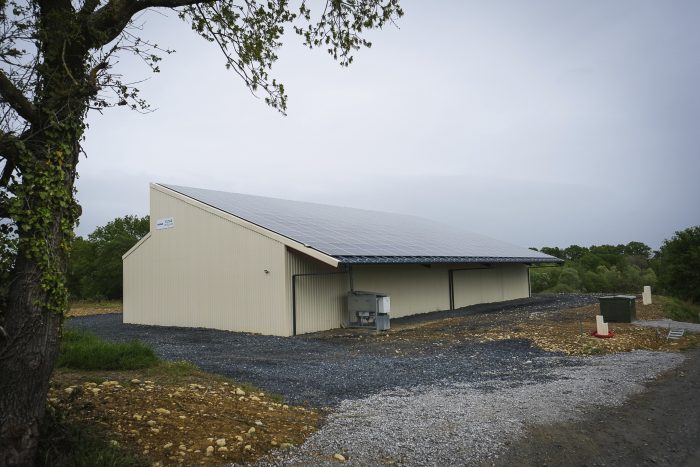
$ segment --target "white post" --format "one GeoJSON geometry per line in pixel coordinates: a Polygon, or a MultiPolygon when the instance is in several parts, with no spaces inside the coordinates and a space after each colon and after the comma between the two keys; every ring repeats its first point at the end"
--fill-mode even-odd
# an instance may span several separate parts
{"type": "Polygon", "coordinates": [[[643,305],[647,305],[652,304],[651,286],[644,286],[642,297],[643,301],[643,305]]]}
{"type": "Polygon", "coordinates": [[[598,315],[596,317],[596,321],[597,329],[596,331],[598,335],[608,335],[609,333],[608,324],[604,322],[604,319],[602,315],[598,315]]]}

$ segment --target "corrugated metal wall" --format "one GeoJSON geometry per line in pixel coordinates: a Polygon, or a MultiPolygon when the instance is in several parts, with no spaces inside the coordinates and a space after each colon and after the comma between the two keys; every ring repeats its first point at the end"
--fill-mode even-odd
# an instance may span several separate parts
{"type": "Polygon", "coordinates": [[[449,294],[448,269],[457,266],[441,265],[432,265],[428,267],[420,265],[359,265],[352,268],[353,283],[355,290],[385,293],[391,295],[391,317],[398,317],[433,311],[449,309],[449,294]]]}
{"type": "Polygon", "coordinates": [[[342,327],[346,309],[346,297],[350,287],[348,274],[311,258],[288,249],[286,254],[288,283],[287,292],[290,314],[293,308],[293,298],[296,302],[296,333],[301,334],[342,327]],[[296,289],[293,297],[292,290],[292,277],[298,274],[314,274],[297,276],[294,280],[296,289]]]}
{"type": "Polygon", "coordinates": [[[527,297],[529,296],[527,265],[502,264],[488,269],[457,270],[453,272],[454,296],[454,304],[456,308],[481,303],[489,303],[527,297]]]}
{"type": "Polygon", "coordinates": [[[285,245],[227,219],[190,204],[152,187],[151,192],[151,236],[124,259],[124,322],[132,323],[201,327],[279,335],[289,335],[291,328],[291,314],[287,313],[285,245]],[[174,228],[155,230],[155,223],[159,218],[174,218],[174,228]]]}
{"type": "Polygon", "coordinates": [[[476,265],[444,265],[434,264],[429,267],[418,265],[376,265],[354,266],[352,275],[355,290],[362,290],[386,293],[391,296],[391,317],[398,317],[427,312],[450,309],[449,284],[449,270],[454,268],[453,277],[455,307],[461,307],[473,304],[509,300],[529,296],[527,269],[525,265],[498,264],[488,269],[481,269],[476,265]],[[475,268],[470,270],[457,270],[464,268],[475,268]]]}

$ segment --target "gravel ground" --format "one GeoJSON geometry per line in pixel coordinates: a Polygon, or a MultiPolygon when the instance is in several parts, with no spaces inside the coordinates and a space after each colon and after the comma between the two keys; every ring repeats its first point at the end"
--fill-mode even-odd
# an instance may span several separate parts
{"type": "MultiPolygon", "coordinates": [[[[645,351],[581,358],[541,351],[524,340],[508,340],[483,343],[469,342],[410,341],[347,331],[334,331],[290,338],[284,338],[209,330],[121,324],[121,314],[72,318],[67,326],[88,328],[105,339],[122,341],[136,339],[149,343],[163,359],[188,359],[205,370],[218,373],[282,394],[290,402],[332,408],[323,426],[301,446],[276,453],[258,463],[262,465],[314,465],[337,464],[332,455],[342,453],[352,465],[403,464],[410,465],[458,465],[493,462],[533,424],[559,423],[579,419],[597,408],[618,406],[631,396],[642,391],[646,382],[683,361],[683,355],[645,351]]],[[[509,310],[531,313],[551,312],[596,302],[594,296],[560,295],[542,296],[501,304],[481,305],[448,312],[391,320],[397,327],[412,326],[437,317],[452,317],[475,313],[490,313],[506,330],[511,324],[509,310]]]]}
{"type": "Polygon", "coordinates": [[[348,465],[404,464],[409,465],[472,465],[476,463],[492,461],[530,425],[576,420],[595,408],[618,406],[630,396],[643,391],[645,382],[683,361],[683,356],[676,354],[640,351],[624,354],[572,359],[578,366],[552,366],[550,360],[542,367],[539,356],[531,363],[552,377],[547,381],[522,381],[516,378],[506,383],[494,373],[477,383],[442,383],[381,391],[362,400],[345,400],[328,418],[325,424],[300,447],[261,461],[259,465],[337,465],[332,456],[339,452],[348,459],[348,465]]]}
{"type": "Polygon", "coordinates": [[[635,325],[650,327],[661,328],[668,330],[671,329],[684,329],[689,332],[700,332],[700,324],[696,323],[681,322],[668,319],[663,319],[661,320],[639,320],[634,322],[635,325]]]}
{"type": "MultiPolygon", "coordinates": [[[[361,399],[385,389],[406,388],[438,382],[468,382],[477,384],[482,381],[518,381],[522,383],[548,381],[554,377],[546,369],[566,365],[581,365],[560,355],[547,353],[531,346],[525,339],[484,343],[461,343],[445,346],[438,342],[395,342],[373,334],[354,333],[338,336],[330,332],[287,338],[202,329],[150,326],[123,324],[121,313],[71,318],[67,326],[89,329],[104,339],[118,341],[138,339],[151,345],[160,357],[171,360],[187,359],[204,370],[225,375],[234,379],[252,383],[266,390],[281,394],[292,404],[306,403],[318,407],[333,406],[346,399],[361,399]]],[[[551,295],[499,304],[478,305],[449,312],[437,312],[437,316],[445,314],[500,311],[514,309],[536,312],[554,310],[586,304],[595,299],[584,295],[551,295]]],[[[403,325],[425,321],[425,315],[394,320],[403,325]]]]}

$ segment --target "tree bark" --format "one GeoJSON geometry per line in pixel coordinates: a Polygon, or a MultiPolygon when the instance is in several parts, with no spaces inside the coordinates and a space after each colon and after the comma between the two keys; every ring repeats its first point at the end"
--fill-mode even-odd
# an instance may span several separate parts
{"type": "Polygon", "coordinates": [[[15,187],[14,211],[11,216],[17,227],[18,247],[6,310],[0,310],[0,467],[32,465],[38,445],[40,424],[44,416],[50,377],[58,354],[63,316],[66,306],[65,276],[69,246],[78,211],[73,195],[73,189],[87,105],[93,91],[87,78],[88,50],[80,33],[79,18],[74,14],[70,0],[41,2],[37,35],[43,62],[37,67],[38,75],[32,103],[26,103],[21,114],[31,125],[30,136],[25,142],[25,152],[17,155],[16,163],[21,176],[15,187]]]}
{"type": "Polygon", "coordinates": [[[31,465],[35,456],[39,433],[39,425],[44,415],[49,380],[58,352],[60,328],[62,318],[59,314],[43,309],[35,303],[43,298],[37,266],[19,256],[15,278],[9,300],[9,305],[4,315],[3,326],[4,332],[0,332],[0,467],[31,465]]]}

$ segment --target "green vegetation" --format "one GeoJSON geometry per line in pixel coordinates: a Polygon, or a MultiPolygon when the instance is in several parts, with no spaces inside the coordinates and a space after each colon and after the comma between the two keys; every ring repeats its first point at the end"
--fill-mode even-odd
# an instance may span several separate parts
{"type": "Polygon", "coordinates": [[[656,286],[657,277],[652,265],[651,248],[640,242],[631,242],[626,245],[607,245],[584,247],[573,245],[565,249],[545,247],[539,251],[565,260],[563,267],[531,267],[531,284],[533,292],[580,292],[617,293],[621,292],[640,293],[644,285],[656,286]]]}
{"type": "Polygon", "coordinates": [[[51,467],[55,466],[76,467],[93,466],[116,467],[135,467],[147,464],[114,443],[104,434],[96,424],[83,422],[67,418],[64,413],[49,406],[41,426],[38,452],[34,464],[38,467],[51,467]]]}
{"type": "Polygon", "coordinates": [[[151,348],[137,341],[125,343],[115,343],[103,341],[93,334],[85,331],[65,330],[63,337],[61,351],[58,358],[57,367],[62,367],[85,370],[126,370],[150,367],[155,365],[160,361],[151,348]]]}
{"type": "Polygon", "coordinates": [[[700,305],[687,302],[676,298],[659,296],[655,295],[653,300],[661,304],[665,316],[671,319],[678,321],[700,323],[700,305]]]}
{"type": "Polygon", "coordinates": [[[85,239],[79,236],[74,240],[69,262],[67,286],[73,299],[120,299],[123,293],[122,282],[122,255],[127,251],[149,232],[149,217],[126,216],[121,218],[117,218],[105,225],[97,228],[85,239]]]}
{"type": "Polygon", "coordinates": [[[675,233],[671,239],[665,240],[659,251],[655,252],[648,246],[640,242],[631,242],[626,245],[605,245],[586,247],[575,245],[562,249],[555,247],[544,247],[539,251],[565,260],[563,267],[540,266],[531,268],[531,288],[536,292],[641,293],[643,286],[650,285],[656,292],[676,298],[665,303],[665,308],[670,316],[684,317],[685,320],[698,321],[698,316],[696,304],[700,304],[700,226],[695,226],[675,233]]]}
{"type": "Polygon", "coordinates": [[[674,296],[691,303],[700,303],[700,226],[697,226],[676,232],[670,240],[665,240],[657,256],[658,257],[656,265],[659,276],[659,285],[666,294],[674,296]]]}

